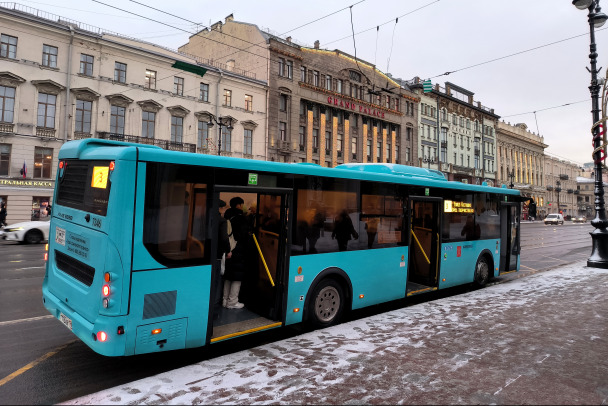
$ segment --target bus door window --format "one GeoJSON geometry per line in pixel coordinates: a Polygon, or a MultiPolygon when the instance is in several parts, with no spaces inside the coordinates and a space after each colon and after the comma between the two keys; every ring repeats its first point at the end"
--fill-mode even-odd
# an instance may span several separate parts
{"type": "Polygon", "coordinates": [[[359,237],[359,245],[361,249],[382,248],[404,245],[405,238],[404,236],[402,199],[390,193],[380,185],[363,185],[361,197],[361,216],[362,228],[366,232],[359,237]]]}

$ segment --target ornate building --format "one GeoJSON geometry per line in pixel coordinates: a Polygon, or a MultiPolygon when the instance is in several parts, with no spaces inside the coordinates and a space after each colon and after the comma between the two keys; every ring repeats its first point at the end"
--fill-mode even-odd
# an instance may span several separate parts
{"type": "Polygon", "coordinates": [[[544,176],[547,193],[545,203],[543,207],[547,214],[552,213],[561,213],[565,216],[576,216],[579,212],[578,196],[580,195],[580,190],[577,183],[577,177],[580,173],[582,167],[569,161],[548,155],[545,155],[544,166],[544,176]]]}
{"type": "MultiPolygon", "coordinates": [[[[498,157],[497,185],[504,184],[520,190],[523,196],[532,198],[537,206],[537,215],[544,217],[548,212],[545,204],[546,194],[544,171],[545,165],[545,157],[544,150],[548,145],[544,143],[543,137],[529,131],[525,123],[520,123],[512,125],[503,121],[497,123],[498,157]]],[[[523,218],[527,219],[527,202],[523,209],[523,218]]]]}
{"type": "Polygon", "coordinates": [[[421,99],[418,125],[419,129],[418,145],[419,153],[419,165],[443,171],[448,179],[473,184],[480,184],[484,182],[491,186],[495,186],[496,156],[496,143],[495,124],[499,117],[490,109],[473,100],[474,93],[449,82],[445,82],[445,87],[436,84],[431,92],[424,93],[421,79],[417,77],[409,83],[421,99]]]}
{"type": "Polygon", "coordinates": [[[52,200],[58,151],[65,141],[86,138],[102,138],[157,145],[163,148],[198,153],[222,154],[261,159],[266,159],[266,82],[256,79],[254,73],[225,71],[219,67],[159,46],[108,32],[92,26],[13,3],[3,3],[11,8],[0,7],[1,42],[0,65],[0,201],[7,203],[9,223],[48,216],[47,207],[52,200]],[[212,128],[209,123],[223,123],[212,128]]]}
{"type": "Polygon", "coordinates": [[[218,22],[190,37],[188,43],[178,49],[183,52],[203,58],[213,58],[214,62],[223,64],[229,69],[251,69],[269,84],[268,99],[268,133],[267,146],[269,159],[286,162],[310,162],[330,167],[349,162],[380,162],[410,164],[417,163],[416,135],[417,131],[417,105],[420,98],[406,87],[401,86],[389,76],[379,71],[374,65],[340,51],[321,49],[318,40],[312,48],[298,45],[289,37],[284,39],[259,29],[256,25],[235,21],[231,14],[222,22],[218,22]]]}

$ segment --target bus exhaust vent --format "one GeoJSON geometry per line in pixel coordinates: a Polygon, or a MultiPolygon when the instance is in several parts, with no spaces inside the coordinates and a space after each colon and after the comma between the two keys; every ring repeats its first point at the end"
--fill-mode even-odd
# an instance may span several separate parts
{"type": "Polygon", "coordinates": [[[172,291],[162,292],[144,295],[144,300],[143,319],[147,319],[171,315],[175,314],[177,290],[172,291]]]}
{"type": "Polygon", "coordinates": [[[59,251],[55,250],[55,259],[58,269],[69,275],[87,286],[91,286],[94,278],[95,272],[94,268],[79,261],[59,251]]]}

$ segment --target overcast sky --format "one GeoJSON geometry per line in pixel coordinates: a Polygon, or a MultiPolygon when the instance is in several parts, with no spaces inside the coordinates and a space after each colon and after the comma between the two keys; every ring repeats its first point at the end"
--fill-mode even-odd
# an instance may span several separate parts
{"type": "MultiPolygon", "coordinates": [[[[355,55],[351,24],[351,10],[355,35],[356,55],[398,78],[410,79],[416,76],[442,84],[449,81],[475,93],[474,99],[491,108],[507,123],[527,123],[530,130],[543,135],[547,153],[581,164],[591,161],[591,102],[589,90],[590,75],[585,68],[589,66],[589,42],[587,12],[576,9],[570,0],[368,0],[331,1],[309,0],[301,2],[269,0],[260,1],[156,0],[98,0],[44,0],[21,2],[28,6],[95,26],[175,49],[186,42],[196,29],[192,22],[201,24],[199,29],[233,14],[235,20],[256,24],[284,37],[290,35],[299,44],[311,46],[318,39],[323,49],[339,49],[355,55]],[[175,29],[143,17],[181,28],[175,29]],[[142,17],[126,13],[118,8],[138,14],[142,17]],[[445,77],[444,72],[454,72],[445,77]]],[[[599,67],[608,67],[608,24],[596,31],[599,67]]],[[[603,11],[608,12],[607,0],[603,11]]],[[[605,68],[599,76],[605,77],[605,68]]]]}

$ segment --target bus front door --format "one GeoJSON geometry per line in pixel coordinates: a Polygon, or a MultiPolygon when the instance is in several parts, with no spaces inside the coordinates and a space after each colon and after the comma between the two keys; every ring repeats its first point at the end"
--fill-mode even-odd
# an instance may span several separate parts
{"type": "Polygon", "coordinates": [[[407,296],[438,289],[439,263],[438,259],[440,243],[440,211],[442,200],[438,198],[411,197],[410,200],[409,261],[407,285],[407,296]]]}
{"type": "MultiPolygon", "coordinates": [[[[281,326],[283,311],[284,275],[287,269],[288,223],[288,203],[291,195],[285,191],[248,189],[244,191],[222,190],[216,195],[230,206],[230,201],[236,197],[241,198],[244,202],[242,207],[247,224],[249,235],[240,252],[245,255],[245,270],[238,295],[238,303],[243,303],[243,307],[234,307],[224,295],[230,292],[230,285],[233,281],[226,282],[230,273],[230,260],[225,260],[225,272],[221,282],[223,288],[221,293],[223,306],[213,321],[213,327],[210,343],[247,334],[281,326]]],[[[231,229],[236,232],[232,224],[237,224],[238,220],[232,220],[231,229]]]]}
{"type": "Polygon", "coordinates": [[[500,269],[499,274],[515,271],[517,270],[517,260],[520,252],[519,245],[519,203],[503,203],[501,209],[501,234],[500,269]]]}

